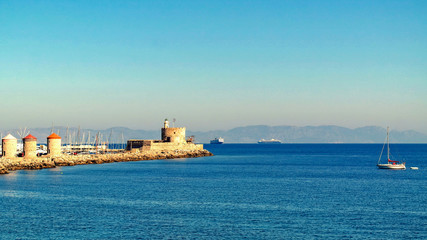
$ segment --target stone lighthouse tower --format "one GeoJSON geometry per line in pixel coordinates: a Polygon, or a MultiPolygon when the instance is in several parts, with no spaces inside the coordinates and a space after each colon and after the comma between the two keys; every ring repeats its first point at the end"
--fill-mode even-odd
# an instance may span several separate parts
{"type": "Polygon", "coordinates": [[[62,154],[61,145],[61,137],[54,133],[51,134],[51,135],[47,137],[47,147],[48,155],[51,156],[57,156],[62,154]]]}
{"type": "Polygon", "coordinates": [[[30,134],[24,138],[23,139],[23,154],[25,159],[29,159],[34,158],[36,157],[37,145],[37,138],[36,138],[30,134]]]}
{"type": "Polygon", "coordinates": [[[2,157],[5,158],[13,158],[16,156],[17,150],[17,139],[10,134],[9,134],[3,138],[2,141],[2,157]]]}
{"type": "Polygon", "coordinates": [[[174,128],[176,127],[170,128],[169,125],[169,121],[166,119],[165,118],[164,126],[162,129],[162,139],[164,142],[168,142],[178,144],[186,144],[185,135],[186,130],[185,127],[179,128],[174,128]]]}

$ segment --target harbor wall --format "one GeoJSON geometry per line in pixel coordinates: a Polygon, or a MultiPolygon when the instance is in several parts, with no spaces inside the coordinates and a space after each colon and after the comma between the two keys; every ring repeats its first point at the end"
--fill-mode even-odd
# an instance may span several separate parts
{"type": "Polygon", "coordinates": [[[146,160],[168,159],[189,158],[212,156],[214,155],[205,149],[199,150],[169,150],[141,152],[126,152],[111,154],[81,155],[71,155],[49,156],[37,157],[30,160],[22,158],[14,158],[8,159],[4,158],[0,159],[0,174],[6,174],[11,171],[20,170],[31,170],[47,168],[53,168],[63,166],[68,166],[90,164],[97,164],[117,162],[137,161],[146,160]]]}
{"type": "Polygon", "coordinates": [[[202,150],[203,148],[203,144],[191,144],[184,143],[186,144],[176,143],[152,143],[150,150],[152,151],[171,150],[202,150]]]}
{"type": "Polygon", "coordinates": [[[157,140],[128,140],[126,150],[129,151],[139,151],[143,152],[147,151],[178,150],[202,150],[203,148],[203,144],[198,144],[183,142],[185,143],[179,142],[165,142],[157,140]]]}

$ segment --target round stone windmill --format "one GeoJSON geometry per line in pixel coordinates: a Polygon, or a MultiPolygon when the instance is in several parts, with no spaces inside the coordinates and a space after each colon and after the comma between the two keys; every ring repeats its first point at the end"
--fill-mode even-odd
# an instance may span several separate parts
{"type": "Polygon", "coordinates": [[[51,134],[51,135],[47,137],[47,151],[49,156],[58,156],[62,154],[61,145],[61,137],[58,135],[54,133],[51,134]]]}
{"type": "Polygon", "coordinates": [[[17,139],[13,136],[10,134],[9,134],[3,138],[2,141],[2,157],[5,158],[15,158],[17,153],[17,139]]]}
{"type": "Polygon", "coordinates": [[[34,158],[36,157],[37,145],[37,138],[30,134],[21,140],[23,140],[23,155],[25,159],[29,159],[34,158]]]}

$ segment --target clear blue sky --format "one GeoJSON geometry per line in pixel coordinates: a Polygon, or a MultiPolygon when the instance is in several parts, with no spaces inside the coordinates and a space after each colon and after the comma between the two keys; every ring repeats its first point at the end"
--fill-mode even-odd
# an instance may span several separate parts
{"type": "Polygon", "coordinates": [[[427,134],[427,1],[178,1],[0,1],[0,129],[24,127],[49,127],[53,124],[97,128],[124,126],[139,129],[158,129],[165,117],[178,119],[176,124],[194,130],[228,129],[238,126],[261,124],[272,125],[338,125],[352,128],[369,125],[388,126],[401,130],[414,129],[427,134]]]}

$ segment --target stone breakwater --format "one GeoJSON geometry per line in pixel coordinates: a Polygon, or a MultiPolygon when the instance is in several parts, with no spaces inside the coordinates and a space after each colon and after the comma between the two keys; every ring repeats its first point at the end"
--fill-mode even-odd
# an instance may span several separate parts
{"type": "Polygon", "coordinates": [[[203,149],[204,150],[185,150],[163,151],[153,151],[133,153],[129,152],[122,153],[87,155],[64,155],[53,157],[40,157],[28,160],[22,158],[4,159],[0,159],[0,174],[6,174],[11,171],[20,170],[33,170],[47,168],[54,168],[58,166],[69,166],[91,164],[99,164],[117,162],[139,161],[146,160],[171,159],[203,157],[208,156],[213,156],[213,154],[208,151],[203,149]]]}

